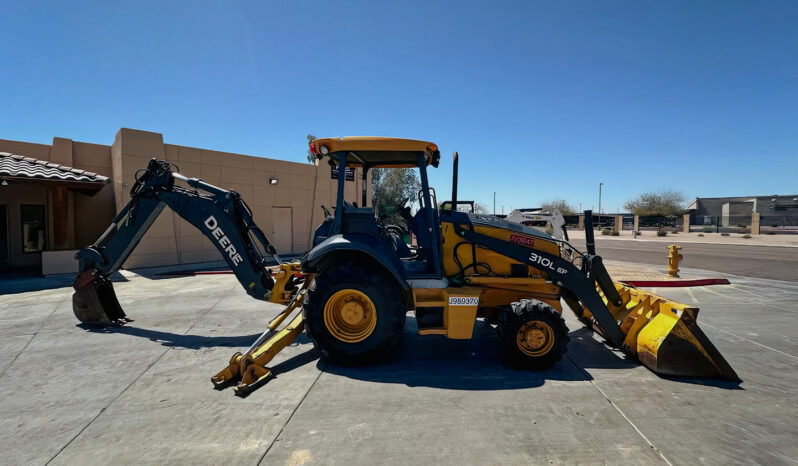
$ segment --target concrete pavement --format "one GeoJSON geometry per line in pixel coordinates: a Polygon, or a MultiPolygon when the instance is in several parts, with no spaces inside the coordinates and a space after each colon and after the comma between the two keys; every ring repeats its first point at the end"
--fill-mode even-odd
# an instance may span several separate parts
{"type": "MultiPolygon", "coordinates": [[[[137,277],[115,284],[121,304],[136,322],[120,329],[96,330],[79,327],[71,311],[70,287],[0,296],[0,408],[4,422],[0,442],[3,464],[220,464],[373,464],[476,463],[793,464],[798,456],[796,415],[798,402],[797,284],[788,282],[732,277],[732,285],[660,290],[660,294],[701,307],[697,321],[743,379],[743,383],[663,379],[608,348],[566,311],[571,340],[567,357],[550,371],[539,373],[514,371],[503,366],[495,333],[480,322],[473,341],[455,341],[416,335],[414,319],[408,318],[402,351],[389,363],[365,367],[339,367],[319,360],[305,336],[273,361],[277,377],[244,400],[211,388],[210,376],[225,366],[233,352],[246,348],[280,307],[250,299],[230,274],[160,279],[137,277]]],[[[707,273],[685,270],[685,276],[707,273]]]]}

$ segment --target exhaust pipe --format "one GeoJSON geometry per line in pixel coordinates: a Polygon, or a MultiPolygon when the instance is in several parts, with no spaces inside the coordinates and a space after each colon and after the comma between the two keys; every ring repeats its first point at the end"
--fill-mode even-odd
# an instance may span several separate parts
{"type": "Polygon", "coordinates": [[[73,285],[75,291],[72,296],[73,312],[80,322],[88,325],[101,326],[121,326],[134,320],[127,318],[118,301],[113,288],[112,282],[94,269],[90,269],[78,274],[73,285]]]}

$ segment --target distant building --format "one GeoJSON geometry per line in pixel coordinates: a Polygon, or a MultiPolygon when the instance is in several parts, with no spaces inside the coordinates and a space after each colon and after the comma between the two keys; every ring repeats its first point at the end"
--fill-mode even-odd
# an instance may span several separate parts
{"type": "Polygon", "coordinates": [[[798,195],[772,195],[765,196],[722,197],[714,198],[696,198],[687,208],[692,211],[691,216],[691,223],[699,225],[718,224],[725,227],[739,225],[746,225],[750,224],[752,213],[760,213],[761,225],[778,226],[795,226],[798,221],[798,195]]]}

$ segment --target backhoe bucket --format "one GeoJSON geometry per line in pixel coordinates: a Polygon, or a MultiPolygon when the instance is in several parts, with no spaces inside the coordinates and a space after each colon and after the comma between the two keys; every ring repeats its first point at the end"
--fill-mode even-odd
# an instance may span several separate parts
{"type": "Polygon", "coordinates": [[[108,278],[98,274],[92,269],[78,274],[73,285],[74,291],[72,299],[74,313],[81,323],[99,326],[122,325],[133,320],[127,318],[118,301],[114,291],[112,283],[108,278]]]}
{"type": "MultiPolygon", "coordinates": [[[[622,305],[616,307],[609,302],[608,307],[624,335],[622,350],[635,358],[657,374],[672,376],[708,378],[719,378],[737,382],[741,381],[735,372],[696,323],[698,308],[691,307],[615,281],[614,285],[621,297],[622,305]]],[[[592,323],[590,311],[583,307],[582,320],[592,323]]],[[[593,327],[602,335],[602,329],[594,324],[593,327]]],[[[606,303],[607,299],[599,288],[599,292],[606,303]]]]}

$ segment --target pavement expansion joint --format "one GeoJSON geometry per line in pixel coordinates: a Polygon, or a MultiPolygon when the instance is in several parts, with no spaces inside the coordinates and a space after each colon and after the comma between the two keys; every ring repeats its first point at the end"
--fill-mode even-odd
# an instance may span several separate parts
{"type": "MultiPolygon", "coordinates": [[[[104,407],[75,435],[52,456],[45,464],[48,465],[53,461],[67,448],[113,404],[120,398],[139,380],[172,349],[178,344],[180,337],[167,346],[165,350],[154,360],[132,381],[116,396],[104,407]]],[[[228,289],[207,311],[198,316],[195,320],[184,332],[182,336],[186,335],[223,300],[226,298],[233,289],[237,288],[237,283],[228,289]]]]}
{"type": "Polygon", "coordinates": [[[592,377],[584,368],[580,366],[567,354],[564,354],[565,358],[579,371],[583,373],[585,377],[590,383],[612,406],[623,418],[638,434],[660,457],[667,465],[674,466],[664,455],[661,450],[654,445],[646,436],[617,405],[595,382],[592,377]]]}
{"type": "Polygon", "coordinates": [[[740,339],[767,349],[778,353],[793,359],[798,360],[798,357],[790,354],[757,342],[741,336],[732,333],[724,330],[712,325],[702,321],[701,325],[706,326],[740,339]]]}
{"type": "MultiPolygon", "coordinates": [[[[27,349],[30,344],[39,333],[44,326],[49,322],[52,316],[61,305],[68,300],[72,298],[66,298],[57,304],[59,305],[54,306],[52,310],[42,322],[40,326],[31,334],[29,339],[23,347],[14,357],[6,367],[0,373],[0,378],[4,376],[6,372],[10,369],[19,357],[27,349]]],[[[19,336],[25,336],[24,335],[17,335],[19,336]]]]}
{"type": "Polygon", "coordinates": [[[324,372],[324,370],[328,362],[324,361],[319,373],[307,390],[303,395],[301,399],[294,408],[291,413],[283,424],[278,432],[268,446],[259,460],[257,465],[263,464],[265,458],[273,446],[282,434],[287,425],[304,402],[310,392],[314,387],[324,372]]]}

